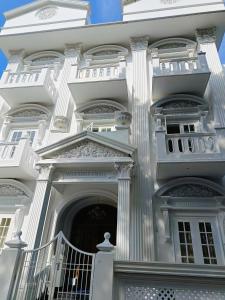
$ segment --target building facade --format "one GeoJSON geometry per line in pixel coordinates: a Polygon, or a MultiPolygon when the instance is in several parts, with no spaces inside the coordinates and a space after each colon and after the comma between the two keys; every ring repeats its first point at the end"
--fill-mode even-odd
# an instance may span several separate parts
{"type": "Polygon", "coordinates": [[[0,45],[8,58],[8,64],[0,80],[1,111],[0,150],[0,283],[4,288],[0,295],[0,300],[12,299],[19,300],[53,299],[132,300],[186,300],[190,299],[225,300],[225,254],[225,77],[218,53],[225,26],[225,9],[223,0],[154,0],[124,1],[123,21],[114,23],[93,25],[89,24],[90,9],[87,2],[75,0],[37,0],[32,3],[6,13],[6,22],[0,34],[0,45]]]}

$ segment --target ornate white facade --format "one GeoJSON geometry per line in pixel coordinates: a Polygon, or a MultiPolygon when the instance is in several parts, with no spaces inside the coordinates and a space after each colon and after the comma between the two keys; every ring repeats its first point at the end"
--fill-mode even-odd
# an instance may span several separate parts
{"type": "Polygon", "coordinates": [[[224,184],[225,166],[225,82],[224,69],[220,62],[218,51],[225,25],[225,8],[222,0],[154,0],[124,1],[124,21],[115,23],[94,25],[89,24],[90,7],[85,1],[71,0],[37,0],[30,4],[6,13],[6,22],[0,33],[0,46],[8,57],[8,64],[0,80],[0,220],[0,300],[74,299],[105,300],[186,300],[190,299],[225,300],[225,188],[224,184]]]}

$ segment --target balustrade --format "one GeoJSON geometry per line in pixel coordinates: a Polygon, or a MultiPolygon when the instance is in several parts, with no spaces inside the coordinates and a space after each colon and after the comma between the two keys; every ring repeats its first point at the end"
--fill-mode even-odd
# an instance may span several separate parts
{"type": "Polygon", "coordinates": [[[171,75],[175,75],[191,73],[199,73],[208,71],[208,67],[207,62],[205,57],[205,53],[199,53],[197,57],[187,58],[174,58],[162,60],[160,61],[159,59],[158,65],[154,65],[154,75],[167,75],[165,74],[171,75]]]}
{"type": "Polygon", "coordinates": [[[215,134],[205,133],[189,133],[185,134],[174,134],[166,135],[166,142],[167,152],[168,154],[177,153],[188,154],[195,153],[199,154],[204,153],[217,153],[219,152],[216,138],[215,134]]]}
{"type": "Polygon", "coordinates": [[[119,65],[105,65],[101,66],[94,66],[83,68],[78,70],[77,78],[80,79],[97,79],[112,78],[119,77],[122,75],[124,75],[124,71],[121,69],[119,65]]]}
{"type": "Polygon", "coordinates": [[[5,160],[10,160],[14,159],[14,156],[16,151],[18,147],[18,144],[16,143],[3,143],[5,144],[0,144],[0,161],[5,160]]]}

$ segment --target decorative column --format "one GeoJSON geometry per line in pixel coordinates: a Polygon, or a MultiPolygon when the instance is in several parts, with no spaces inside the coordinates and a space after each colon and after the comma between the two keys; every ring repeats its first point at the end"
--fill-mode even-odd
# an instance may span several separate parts
{"type": "Polygon", "coordinates": [[[116,258],[119,260],[129,260],[130,256],[130,183],[131,177],[130,179],[130,174],[133,164],[131,163],[115,163],[115,167],[118,173],[118,193],[117,216],[117,227],[116,250],[116,258]]]}
{"type": "Polygon", "coordinates": [[[49,201],[51,189],[51,177],[54,167],[51,165],[49,166],[38,167],[39,172],[39,176],[36,183],[36,186],[32,202],[29,213],[29,220],[27,229],[26,240],[28,244],[29,249],[31,249],[39,247],[41,242],[42,236],[44,229],[45,222],[49,201]]]}
{"type": "Polygon", "coordinates": [[[10,116],[6,116],[3,122],[2,129],[1,127],[0,134],[0,141],[5,141],[7,137],[9,132],[10,126],[12,119],[10,116]]]}
{"type": "Polygon", "coordinates": [[[72,115],[70,114],[73,110],[71,109],[73,105],[72,100],[72,96],[67,84],[71,71],[72,66],[74,72],[74,66],[78,66],[78,65],[80,58],[81,47],[80,43],[75,45],[67,45],[66,49],[64,53],[65,55],[65,59],[63,69],[62,71],[61,82],[58,89],[58,97],[55,109],[54,115],[54,122],[53,126],[52,131],[63,132],[68,132],[69,120],[72,115]]]}
{"type": "Polygon", "coordinates": [[[150,104],[149,95],[150,84],[148,84],[148,79],[150,76],[148,69],[147,57],[148,41],[147,37],[131,38],[132,61],[133,69],[133,76],[132,95],[129,100],[132,110],[131,141],[137,148],[137,154],[135,164],[135,176],[132,193],[131,214],[132,224],[131,222],[132,240],[131,255],[130,257],[132,260],[149,261],[154,259],[154,238],[152,210],[152,204],[151,193],[152,185],[151,176],[150,153],[149,119],[149,108],[150,104]]]}
{"type": "Polygon", "coordinates": [[[223,68],[221,63],[216,45],[216,27],[201,29],[197,29],[196,35],[200,50],[206,53],[206,57],[209,68],[211,72],[209,83],[209,87],[207,91],[207,95],[212,104],[215,124],[215,127],[220,128],[225,128],[225,112],[224,108],[225,104],[225,78],[223,68]]]}
{"type": "Polygon", "coordinates": [[[38,135],[37,140],[39,145],[41,145],[43,142],[43,140],[45,136],[47,125],[47,121],[45,120],[39,120],[38,123],[38,135]]]}

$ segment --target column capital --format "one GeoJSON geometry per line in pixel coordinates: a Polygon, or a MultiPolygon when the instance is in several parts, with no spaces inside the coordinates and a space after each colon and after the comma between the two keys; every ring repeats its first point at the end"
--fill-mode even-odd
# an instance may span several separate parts
{"type": "Polygon", "coordinates": [[[140,37],[131,37],[130,40],[131,49],[132,51],[147,50],[148,46],[148,42],[149,38],[148,36],[144,36],[140,37]]]}
{"type": "Polygon", "coordinates": [[[211,27],[209,28],[197,29],[196,32],[196,38],[199,44],[200,43],[202,44],[207,43],[214,43],[216,40],[216,27],[211,27]]]}
{"type": "Polygon", "coordinates": [[[37,165],[36,168],[39,173],[38,179],[36,180],[41,181],[49,181],[51,180],[51,176],[55,168],[55,166],[51,165],[45,165],[43,166],[37,165]]]}
{"type": "Polygon", "coordinates": [[[21,60],[25,55],[25,50],[23,49],[18,49],[16,50],[9,50],[10,58],[9,56],[9,61],[12,62],[17,62],[21,60]]]}
{"type": "Polygon", "coordinates": [[[121,180],[121,179],[124,180],[130,180],[131,175],[131,171],[134,165],[134,163],[132,162],[126,163],[128,162],[117,162],[114,164],[114,168],[117,170],[118,174],[118,179],[121,180]]]}
{"type": "Polygon", "coordinates": [[[75,57],[80,56],[81,52],[82,44],[80,43],[76,43],[78,44],[66,44],[65,47],[64,53],[66,57],[75,57]]]}

